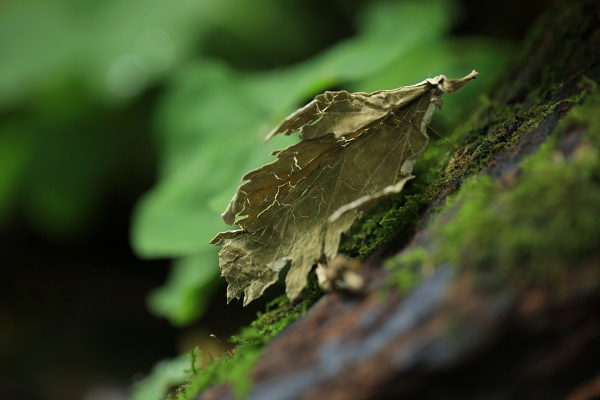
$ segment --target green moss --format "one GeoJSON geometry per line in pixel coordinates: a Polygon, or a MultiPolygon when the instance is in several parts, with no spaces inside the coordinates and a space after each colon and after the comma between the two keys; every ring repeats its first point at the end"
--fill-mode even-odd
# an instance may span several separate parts
{"type": "Polygon", "coordinates": [[[340,248],[340,252],[363,260],[377,248],[391,241],[392,239],[397,238],[403,233],[412,231],[417,222],[423,208],[428,203],[428,199],[425,195],[419,194],[406,194],[402,197],[398,196],[390,201],[394,206],[390,209],[385,209],[385,206],[380,206],[379,210],[364,221],[360,225],[342,244],[340,248]]]}
{"type": "Polygon", "coordinates": [[[431,258],[426,250],[421,247],[416,247],[407,251],[403,251],[396,256],[385,261],[384,266],[392,272],[387,282],[388,286],[396,289],[403,293],[408,291],[419,283],[432,269],[431,258]]]}
{"type": "Polygon", "coordinates": [[[580,94],[574,96],[569,100],[573,103],[579,103],[585,101],[582,105],[573,108],[564,119],[562,123],[573,128],[576,127],[585,130],[590,139],[594,145],[600,144],[600,118],[598,113],[600,110],[600,84],[584,76],[580,84],[582,90],[580,94]]]}
{"type": "Polygon", "coordinates": [[[440,140],[432,141],[415,166],[414,174],[416,178],[409,183],[403,192],[379,203],[368,214],[343,240],[340,246],[340,252],[359,259],[363,260],[376,249],[394,240],[398,246],[411,235],[425,208],[429,205],[443,183],[443,169],[447,162],[450,149],[447,144],[440,140]]]}
{"type": "Polygon", "coordinates": [[[600,240],[600,117],[600,95],[596,94],[589,97],[583,105],[574,107],[570,114],[561,121],[557,135],[553,136],[521,164],[519,174],[503,181],[496,181],[486,175],[474,175],[465,181],[458,192],[448,200],[443,212],[438,215],[431,228],[437,249],[430,253],[418,247],[395,261],[404,268],[414,271],[414,262],[439,264],[449,262],[461,269],[480,271],[496,284],[504,282],[502,278],[551,283],[564,276],[570,267],[585,265],[597,257],[600,240]]]}
{"type": "Polygon", "coordinates": [[[453,132],[450,140],[463,146],[459,156],[454,158],[446,170],[447,182],[456,181],[487,166],[489,161],[501,150],[513,148],[521,141],[523,134],[534,129],[549,116],[554,113],[559,105],[566,102],[578,103],[586,93],[580,92],[567,99],[561,99],[562,89],[580,67],[572,61],[587,58],[581,53],[587,51],[581,44],[582,40],[593,33],[594,15],[596,4],[593,0],[585,0],[574,3],[560,3],[553,7],[533,28],[527,36],[528,40],[520,53],[497,79],[487,94],[482,95],[478,105],[473,107],[470,119],[453,132]],[[543,58],[545,64],[538,66],[529,64],[543,58]]]}
{"type": "Polygon", "coordinates": [[[539,101],[538,97],[552,98],[556,93],[550,89],[541,94],[533,91],[523,103],[502,106],[484,96],[472,120],[457,128],[449,137],[451,142],[466,143],[448,163],[448,147],[440,141],[433,141],[416,164],[415,174],[417,178],[409,184],[403,192],[372,210],[369,216],[358,227],[354,229],[342,243],[340,252],[363,259],[379,247],[395,239],[398,246],[412,233],[424,211],[443,190],[451,193],[457,184],[466,176],[482,169],[496,155],[502,150],[515,147],[525,133],[534,129],[545,119],[552,114],[563,101],[537,106],[527,106],[534,101],[539,101]]]}
{"type": "MultiPolygon", "coordinates": [[[[342,241],[341,252],[363,259],[377,248],[393,240],[399,245],[409,237],[426,209],[443,192],[451,195],[431,228],[437,247],[432,250],[416,247],[385,263],[392,272],[390,282],[406,291],[420,281],[435,266],[449,261],[458,267],[482,272],[495,284],[505,281],[497,277],[552,283],[565,274],[566,266],[580,265],[598,254],[596,248],[600,240],[600,120],[590,115],[600,115],[600,95],[591,96],[583,106],[575,107],[561,125],[560,132],[566,132],[574,127],[585,131],[584,138],[570,155],[560,151],[562,136],[551,139],[521,165],[521,174],[512,182],[497,182],[486,176],[476,175],[498,152],[515,147],[526,133],[534,129],[564,103],[579,103],[586,94],[586,89],[562,101],[557,96],[563,86],[563,78],[553,71],[568,71],[565,65],[576,56],[579,46],[567,43],[581,39],[588,27],[580,24],[576,33],[560,27],[574,25],[563,22],[555,31],[555,43],[562,43],[555,56],[546,57],[550,62],[542,67],[542,73],[511,82],[506,76],[518,76],[513,67],[498,79],[499,84],[473,108],[472,117],[448,136],[450,141],[462,147],[448,163],[448,148],[434,140],[416,165],[415,178],[403,193],[379,205],[342,241]],[[452,195],[460,183],[460,191],[452,195]]],[[[300,304],[292,305],[283,296],[273,301],[269,309],[231,340],[238,345],[233,355],[213,363],[193,376],[188,384],[178,390],[177,399],[190,398],[211,385],[230,384],[238,397],[250,392],[251,384],[248,374],[267,342],[304,313],[316,297],[311,295],[300,304]]],[[[525,62],[542,41],[558,11],[535,28],[521,57],[512,64],[535,70],[525,62]]],[[[593,2],[585,1],[567,11],[564,18],[576,18],[593,2]]],[[[314,282],[308,293],[319,293],[314,282]]]]}
{"type": "MultiPolygon", "coordinates": [[[[448,136],[451,142],[462,146],[448,163],[448,149],[439,142],[432,141],[417,163],[415,173],[417,177],[400,195],[372,210],[370,215],[342,242],[341,251],[351,256],[363,259],[377,248],[412,232],[424,210],[443,190],[451,193],[464,177],[477,172],[488,165],[489,161],[502,150],[515,147],[522,138],[523,134],[534,129],[544,120],[553,113],[562,102],[556,98],[563,84],[561,78],[550,74],[540,75],[541,82],[534,79],[520,80],[507,79],[511,76],[520,76],[515,69],[524,65],[532,50],[540,46],[549,23],[549,20],[541,22],[530,36],[530,41],[521,55],[506,70],[492,87],[489,95],[483,94],[478,104],[473,105],[470,119],[466,121],[448,136]]],[[[561,32],[564,38],[574,36],[568,32],[561,32]]],[[[573,13],[582,12],[578,7],[573,13]]]]}
{"type": "Polygon", "coordinates": [[[232,353],[211,363],[205,368],[199,371],[192,367],[192,373],[188,383],[176,389],[168,398],[181,400],[194,398],[200,392],[211,386],[222,384],[230,385],[236,398],[243,398],[249,394],[252,388],[252,382],[249,376],[250,371],[261,354],[263,348],[270,340],[293,322],[306,313],[307,309],[323,295],[315,279],[313,278],[303,293],[303,300],[295,304],[290,303],[286,295],[280,296],[269,302],[265,312],[258,314],[256,320],[232,337],[230,342],[236,345],[232,353]]]}

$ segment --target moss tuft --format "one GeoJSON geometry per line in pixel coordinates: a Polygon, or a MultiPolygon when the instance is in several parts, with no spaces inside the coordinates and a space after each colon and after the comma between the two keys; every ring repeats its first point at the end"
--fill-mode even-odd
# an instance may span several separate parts
{"type": "Polygon", "coordinates": [[[410,182],[401,193],[381,202],[368,212],[368,216],[360,221],[343,239],[340,248],[340,252],[359,259],[363,260],[377,249],[394,241],[396,246],[402,245],[414,230],[426,207],[430,204],[441,188],[445,184],[443,170],[448,158],[449,148],[445,142],[433,140],[416,164],[414,173],[417,178],[410,182]]]}
{"type": "Polygon", "coordinates": [[[387,260],[383,265],[392,272],[387,281],[388,287],[398,289],[400,293],[404,293],[408,291],[418,284],[423,278],[429,274],[433,266],[431,258],[426,250],[422,247],[415,247],[411,249],[398,254],[398,255],[387,260]]]}
{"type": "Polygon", "coordinates": [[[237,398],[244,398],[249,394],[252,388],[252,382],[250,376],[250,371],[262,353],[262,349],[270,340],[293,322],[306,313],[309,307],[321,297],[322,293],[314,277],[303,293],[303,299],[298,303],[292,304],[285,295],[280,296],[269,302],[265,312],[258,314],[256,320],[232,337],[230,341],[236,346],[232,353],[211,363],[204,369],[192,374],[187,384],[179,388],[167,398],[178,400],[192,399],[200,392],[212,386],[223,384],[229,385],[237,398]]]}
{"type": "Polygon", "coordinates": [[[523,280],[528,282],[553,283],[568,273],[568,268],[586,264],[598,256],[598,244],[600,240],[600,119],[594,117],[600,114],[600,93],[589,97],[583,105],[577,106],[560,122],[557,134],[546,141],[535,154],[527,158],[520,166],[519,173],[499,182],[486,175],[475,175],[466,180],[456,194],[449,199],[444,209],[432,224],[432,235],[438,247],[429,253],[418,247],[397,259],[395,264],[414,271],[414,262],[440,264],[448,261],[459,268],[489,272],[488,277],[493,277],[496,283],[504,282],[503,278],[523,280]]]}

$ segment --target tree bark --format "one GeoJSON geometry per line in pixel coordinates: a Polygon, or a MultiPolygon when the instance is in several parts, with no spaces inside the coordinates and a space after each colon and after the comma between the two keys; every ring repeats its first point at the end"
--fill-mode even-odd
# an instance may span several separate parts
{"type": "MultiPolygon", "coordinates": [[[[596,254],[583,265],[571,265],[569,280],[548,285],[532,280],[508,281],[491,292],[477,287],[484,270],[438,266],[430,277],[406,294],[382,292],[388,272],[375,257],[364,264],[362,273],[369,286],[369,295],[357,296],[336,292],[324,297],[300,320],[289,327],[266,348],[251,374],[254,386],[250,399],[481,399],[563,399],[580,400],[600,398],[600,246],[599,242],[596,254]]],[[[521,56],[489,96],[495,104],[508,110],[502,115],[488,116],[480,114],[461,156],[482,160],[479,170],[448,169],[448,183],[431,204],[441,204],[468,174],[485,174],[499,181],[517,179],[522,159],[536,152],[549,135],[569,136],[569,143],[578,143],[586,133],[584,128],[558,129],[557,125],[584,96],[585,83],[600,82],[600,4],[596,1],[563,2],[547,12],[530,34],[521,56]],[[495,146],[498,150],[484,152],[485,146],[498,145],[506,137],[513,137],[511,146],[495,146]]],[[[225,399],[234,397],[227,386],[220,386],[204,391],[197,399],[225,399]]],[[[430,240],[428,222],[423,222],[409,247],[430,240]]],[[[600,115],[589,115],[588,119],[599,119],[600,115]]],[[[549,219],[556,210],[547,210],[549,219]]]]}

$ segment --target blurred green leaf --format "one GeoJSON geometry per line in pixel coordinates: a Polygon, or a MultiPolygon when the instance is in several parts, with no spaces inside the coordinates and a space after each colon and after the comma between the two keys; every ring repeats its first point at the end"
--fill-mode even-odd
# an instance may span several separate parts
{"type": "Polygon", "coordinates": [[[192,51],[197,30],[208,26],[206,22],[212,12],[215,1],[189,2],[178,2],[165,7],[164,2],[156,0],[103,1],[99,2],[25,0],[4,5],[0,18],[0,59],[12,61],[3,64],[0,70],[0,109],[24,100],[40,89],[71,76],[77,76],[90,92],[111,101],[121,96],[127,97],[140,92],[149,84],[161,77],[192,51]],[[127,65],[128,58],[135,61],[127,65]]]}
{"type": "Polygon", "coordinates": [[[181,355],[175,358],[161,361],[156,363],[149,375],[134,383],[133,387],[133,391],[130,397],[131,400],[136,400],[163,399],[170,389],[183,383],[189,378],[190,374],[189,370],[190,362],[187,355],[181,355]]]}
{"type": "Polygon", "coordinates": [[[133,186],[123,180],[147,181],[152,171],[149,160],[153,155],[148,144],[145,126],[128,126],[133,116],[148,119],[149,100],[155,95],[144,97],[150,87],[161,93],[160,84],[188,59],[212,51],[232,60],[240,54],[239,40],[244,40],[247,55],[261,54],[252,61],[258,67],[270,55],[268,62],[275,64],[311,52],[333,38],[316,23],[307,23],[318,2],[307,5],[302,1],[257,0],[250,4],[241,4],[236,0],[206,0],[168,4],[158,0],[109,0],[101,2],[87,2],[79,0],[24,0],[2,4],[0,16],[0,92],[0,135],[12,137],[0,141],[0,153],[8,155],[0,160],[3,173],[0,185],[0,214],[23,213],[39,233],[46,237],[76,238],[81,232],[94,230],[93,219],[101,220],[105,200],[123,187],[133,186]],[[123,158],[120,146],[125,142],[131,146],[137,140],[134,155],[123,158]],[[120,124],[111,124],[114,118],[124,119],[120,124]],[[230,46],[238,38],[237,49],[230,46]]]}
{"type": "MultiPolygon", "coordinates": [[[[360,16],[360,35],[335,46],[320,56],[306,63],[313,75],[331,76],[337,83],[360,85],[361,81],[377,75],[391,68],[402,69],[402,65],[412,57],[412,52],[428,47],[430,43],[436,43],[443,39],[444,35],[452,26],[457,10],[454,2],[447,0],[428,0],[421,2],[410,1],[396,2],[374,1],[360,16]]],[[[392,88],[415,83],[424,79],[424,77],[409,82],[404,74],[400,72],[386,82],[385,88],[392,88]]],[[[360,87],[355,90],[365,91],[360,87]]]]}
{"type": "Polygon", "coordinates": [[[215,282],[218,278],[214,273],[214,268],[217,258],[215,252],[206,252],[193,256],[180,259],[173,263],[168,283],[151,293],[148,302],[149,307],[155,314],[169,316],[171,322],[176,325],[183,325],[203,314],[208,304],[206,300],[212,295],[219,286],[215,282]]]}

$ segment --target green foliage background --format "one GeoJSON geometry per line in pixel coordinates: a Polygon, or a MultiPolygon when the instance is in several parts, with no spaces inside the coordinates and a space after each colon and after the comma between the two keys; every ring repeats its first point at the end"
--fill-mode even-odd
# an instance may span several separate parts
{"type": "Polygon", "coordinates": [[[69,241],[86,234],[108,217],[105,204],[114,197],[135,197],[155,181],[151,189],[139,200],[132,218],[131,243],[140,257],[174,259],[170,280],[150,296],[149,305],[156,314],[168,317],[175,324],[187,324],[202,314],[212,293],[224,284],[218,278],[217,248],[207,243],[219,231],[228,228],[219,218],[244,173],[270,160],[269,151],[286,145],[295,138],[278,138],[265,146],[261,141],[267,132],[289,113],[323,90],[341,88],[353,91],[370,91],[412,84],[439,73],[458,78],[475,69],[481,73],[479,81],[448,100],[443,113],[455,122],[468,113],[468,102],[501,67],[511,48],[498,40],[450,35],[454,24],[461,20],[461,8],[452,0],[402,1],[345,1],[211,0],[167,3],[155,0],[111,0],[96,2],[24,0],[5,3],[0,16],[0,221],[9,226],[17,214],[50,241],[69,241]]]}

